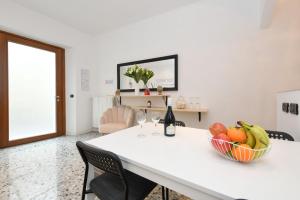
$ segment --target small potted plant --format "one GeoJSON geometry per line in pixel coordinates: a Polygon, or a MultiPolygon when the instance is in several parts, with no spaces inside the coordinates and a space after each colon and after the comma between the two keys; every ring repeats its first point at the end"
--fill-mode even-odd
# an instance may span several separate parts
{"type": "Polygon", "coordinates": [[[144,95],[150,95],[150,91],[147,85],[148,81],[154,76],[154,72],[151,70],[145,68],[141,71],[143,71],[142,74],[141,79],[144,84],[145,89],[144,91],[144,95]]]}
{"type": "Polygon", "coordinates": [[[138,95],[139,93],[139,83],[143,75],[143,69],[137,65],[135,65],[133,66],[128,68],[125,74],[124,75],[128,77],[133,78],[136,84],[135,85],[135,95],[138,95]]]}

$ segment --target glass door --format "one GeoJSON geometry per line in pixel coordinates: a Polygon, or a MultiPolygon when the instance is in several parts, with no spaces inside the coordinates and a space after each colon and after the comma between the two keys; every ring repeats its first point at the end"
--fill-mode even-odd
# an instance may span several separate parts
{"type": "Polygon", "coordinates": [[[9,99],[9,141],[13,140],[31,137],[39,135],[47,134],[56,132],[56,61],[56,53],[12,42],[8,42],[8,61],[9,99]]]}
{"type": "Polygon", "coordinates": [[[1,98],[5,103],[1,102],[0,106],[7,111],[1,114],[1,123],[6,126],[1,128],[0,137],[0,146],[11,146],[30,142],[57,136],[64,134],[65,130],[64,109],[64,53],[63,49],[11,34],[2,33],[2,46],[0,46],[0,51],[4,51],[0,55],[0,59],[5,60],[0,65],[5,75],[1,74],[5,81],[2,80],[1,91],[2,89],[1,98]]]}

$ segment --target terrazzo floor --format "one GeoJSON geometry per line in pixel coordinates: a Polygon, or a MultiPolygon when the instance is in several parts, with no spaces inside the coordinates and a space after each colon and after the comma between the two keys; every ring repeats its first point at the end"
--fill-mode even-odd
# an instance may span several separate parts
{"type": "MultiPolygon", "coordinates": [[[[4,149],[0,149],[0,200],[77,200],[81,199],[81,194],[84,170],[84,165],[76,148],[75,144],[77,140],[88,140],[99,136],[99,133],[89,133],[78,136],[66,136],[33,143],[4,149]]],[[[157,200],[161,199],[161,194],[160,187],[156,187],[146,199],[149,200],[157,200]]],[[[170,200],[188,200],[189,198],[172,191],[170,194],[170,200]]]]}

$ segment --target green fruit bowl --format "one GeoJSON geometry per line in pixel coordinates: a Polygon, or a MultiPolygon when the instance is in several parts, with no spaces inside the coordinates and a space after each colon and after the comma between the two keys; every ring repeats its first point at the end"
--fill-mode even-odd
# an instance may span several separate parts
{"type": "Polygon", "coordinates": [[[210,136],[209,141],[212,145],[215,150],[222,156],[230,160],[246,163],[261,159],[264,156],[269,152],[271,148],[271,144],[270,144],[266,147],[265,145],[261,145],[261,147],[256,149],[252,149],[249,145],[243,144],[239,144],[221,139],[216,139],[210,136]]]}

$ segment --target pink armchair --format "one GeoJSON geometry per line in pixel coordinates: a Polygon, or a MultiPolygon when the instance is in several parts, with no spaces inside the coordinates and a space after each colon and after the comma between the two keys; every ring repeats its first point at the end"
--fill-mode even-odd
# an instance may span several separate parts
{"type": "Polygon", "coordinates": [[[100,120],[100,123],[99,132],[103,134],[106,134],[115,132],[119,130],[125,129],[133,126],[134,120],[134,110],[131,108],[127,106],[120,106],[116,107],[113,107],[104,112],[100,120]]]}

